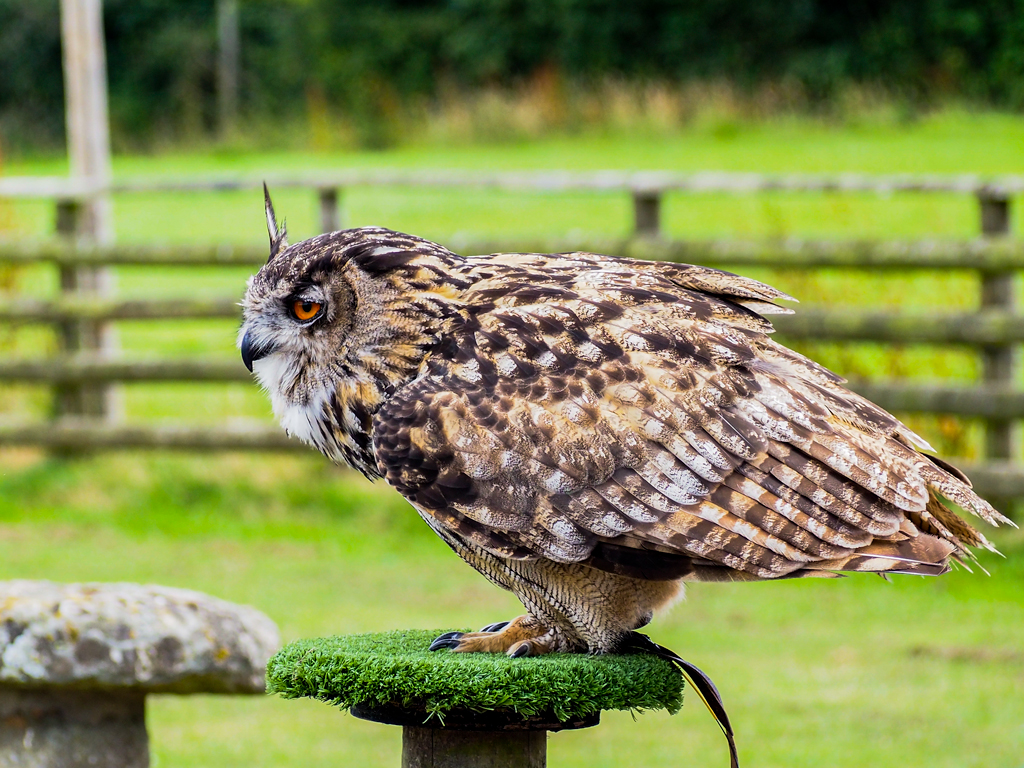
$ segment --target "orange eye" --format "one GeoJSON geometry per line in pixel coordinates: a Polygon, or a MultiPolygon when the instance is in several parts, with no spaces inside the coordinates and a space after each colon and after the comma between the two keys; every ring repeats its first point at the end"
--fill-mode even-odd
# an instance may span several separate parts
{"type": "Polygon", "coordinates": [[[298,320],[303,321],[310,320],[316,316],[321,310],[321,303],[301,299],[295,301],[292,306],[292,311],[294,315],[298,320]]]}

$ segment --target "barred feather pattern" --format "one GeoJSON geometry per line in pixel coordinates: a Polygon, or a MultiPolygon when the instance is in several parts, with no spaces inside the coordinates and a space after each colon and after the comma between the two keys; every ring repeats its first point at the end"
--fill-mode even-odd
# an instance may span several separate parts
{"type": "Polygon", "coordinates": [[[244,333],[281,334],[263,315],[274,302],[285,302],[306,284],[322,285],[327,303],[344,307],[295,344],[275,340],[265,369],[292,373],[261,376],[285,425],[310,423],[301,436],[327,455],[388,480],[468,563],[521,598],[531,612],[554,626],[563,647],[607,652],[649,612],[670,603],[680,582],[831,576],[844,571],[939,574],[951,561],[973,559],[970,547],[993,548],[984,536],[948,507],[948,501],[992,524],[1010,522],[976,494],[962,475],[924,453],[927,444],[887,412],[844,388],[841,378],[772,340],[768,315],[788,311],[774,303],[790,297],[762,283],[704,267],[627,260],[592,254],[499,254],[465,258],[412,236],[374,228],[336,233],[286,248],[252,280],[247,294],[244,333]],[[593,598],[597,584],[627,604],[618,608],[593,598]]]}

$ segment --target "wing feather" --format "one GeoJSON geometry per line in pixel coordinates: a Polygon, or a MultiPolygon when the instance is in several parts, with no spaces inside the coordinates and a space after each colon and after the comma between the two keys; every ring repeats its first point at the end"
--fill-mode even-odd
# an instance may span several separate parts
{"type": "Polygon", "coordinates": [[[726,484],[767,506],[805,529],[822,540],[843,548],[852,548],[868,544],[872,539],[871,533],[842,519],[785,485],[779,480],[751,464],[746,464],[725,480],[726,484]]]}
{"type": "Polygon", "coordinates": [[[938,501],[940,495],[994,523],[1005,521],[959,477],[910,447],[924,442],[885,411],[841,387],[841,378],[769,339],[770,324],[755,312],[784,295],[759,283],[704,268],[643,264],[574,253],[559,261],[517,253],[491,258],[473,290],[478,307],[453,323],[450,342],[433,354],[420,377],[394,394],[375,417],[373,439],[380,472],[427,517],[461,540],[503,557],[582,562],[617,572],[661,574],[655,578],[769,578],[818,574],[821,569],[938,571],[950,554],[966,555],[966,546],[990,546],[985,538],[938,501]]]}

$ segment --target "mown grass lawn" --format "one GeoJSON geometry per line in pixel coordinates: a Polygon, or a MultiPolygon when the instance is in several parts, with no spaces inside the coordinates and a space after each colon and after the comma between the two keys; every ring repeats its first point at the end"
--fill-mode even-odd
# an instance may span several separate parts
{"type": "MultiPolygon", "coordinates": [[[[460,563],[393,492],[331,467],[317,456],[114,454],[58,462],[29,451],[1,451],[0,456],[0,578],[153,582],[196,589],[259,607],[279,623],[284,639],[405,627],[474,626],[517,614],[519,605],[460,563]]],[[[896,578],[891,584],[869,577],[789,583],[691,586],[687,601],[653,623],[650,634],[708,671],[720,686],[735,725],[744,766],[1024,766],[1024,534],[1005,530],[992,536],[1008,558],[985,557],[991,576],[957,571],[939,579],[896,578]]],[[[1024,120],[1009,116],[950,113],[906,125],[833,126],[797,120],[661,136],[583,136],[504,146],[414,147],[384,153],[252,155],[214,153],[117,158],[118,175],[279,172],[355,166],[497,168],[656,168],[687,170],[1024,173],[1024,120]]],[[[360,721],[313,702],[233,697],[154,697],[148,710],[155,766],[398,765],[399,730],[360,721]]],[[[678,236],[967,237],[978,234],[975,201],[957,196],[677,196],[668,199],[666,226],[678,236]]],[[[627,232],[629,201],[606,195],[517,195],[448,191],[355,189],[346,194],[347,224],[382,224],[442,240],[459,231],[503,233],[627,232]]],[[[678,716],[607,714],[599,728],[551,736],[552,766],[632,766],[727,765],[724,740],[704,708],[691,696],[678,716]]],[[[118,238],[138,242],[266,242],[261,200],[254,194],[127,196],[114,203],[118,238]]],[[[761,274],[807,303],[970,308],[978,301],[974,280],[963,274],[886,276],[834,272],[761,274]]],[[[269,407],[255,387],[169,384],[125,387],[128,419],[178,418],[211,423],[230,417],[268,417],[269,407]]],[[[972,380],[978,365],[970,353],[922,348],[894,349],[865,345],[807,345],[806,350],[844,373],[972,380]]],[[[128,354],[235,356],[232,322],[121,323],[120,342],[128,354]]],[[[119,290],[126,295],[241,295],[247,271],[119,270],[119,290]]],[[[310,193],[282,190],[274,199],[295,240],[316,232],[315,201],[310,193]]],[[[978,449],[973,427],[949,420],[919,419],[913,425],[948,450],[968,456],[978,449]]],[[[51,208],[33,203],[6,207],[2,220],[19,235],[48,232],[51,208]]],[[[0,416],[45,411],[46,391],[13,387],[0,392],[0,416]]],[[[53,340],[42,330],[0,336],[0,354],[39,355],[53,340]]],[[[14,277],[19,292],[45,295],[55,290],[53,274],[28,269],[14,277]]],[[[62,163],[8,164],[6,173],[60,173],[62,163]]]]}
{"type": "MultiPolygon", "coordinates": [[[[7,469],[0,481],[0,578],[155,582],[196,589],[259,607],[277,621],[285,639],[388,629],[475,626],[518,613],[516,602],[463,565],[392,491],[333,468],[317,458],[228,455],[203,460],[172,455],[111,455],[58,464],[6,454],[7,469]]],[[[994,536],[1008,558],[985,557],[991,576],[957,571],[939,579],[896,578],[890,585],[873,576],[794,583],[691,586],[688,600],[650,626],[652,636],[704,668],[717,682],[730,709],[746,766],[830,765],[1020,766],[1024,748],[1024,653],[1020,640],[1024,622],[1024,537],[1017,531],[994,536]]],[[[399,729],[365,723],[318,703],[230,697],[154,697],[148,712],[156,766],[398,765],[399,729]]],[[[599,728],[551,737],[552,766],[726,765],[722,736],[699,701],[689,696],[680,715],[609,713],[599,728]]]]}

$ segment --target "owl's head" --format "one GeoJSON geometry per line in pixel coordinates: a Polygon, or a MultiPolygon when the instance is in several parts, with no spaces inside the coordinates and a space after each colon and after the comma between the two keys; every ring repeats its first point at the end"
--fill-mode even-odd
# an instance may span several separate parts
{"type": "Polygon", "coordinates": [[[270,244],[269,261],[250,279],[243,302],[244,318],[237,340],[243,361],[270,395],[275,414],[287,432],[311,444],[329,456],[364,470],[372,415],[397,386],[414,376],[423,358],[440,337],[444,320],[457,302],[456,277],[461,259],[440,246],[420,238],[373,226],[326,234],[289,246],[284,226],[278,227],[269,194],[265,198],[270,244]]]}

